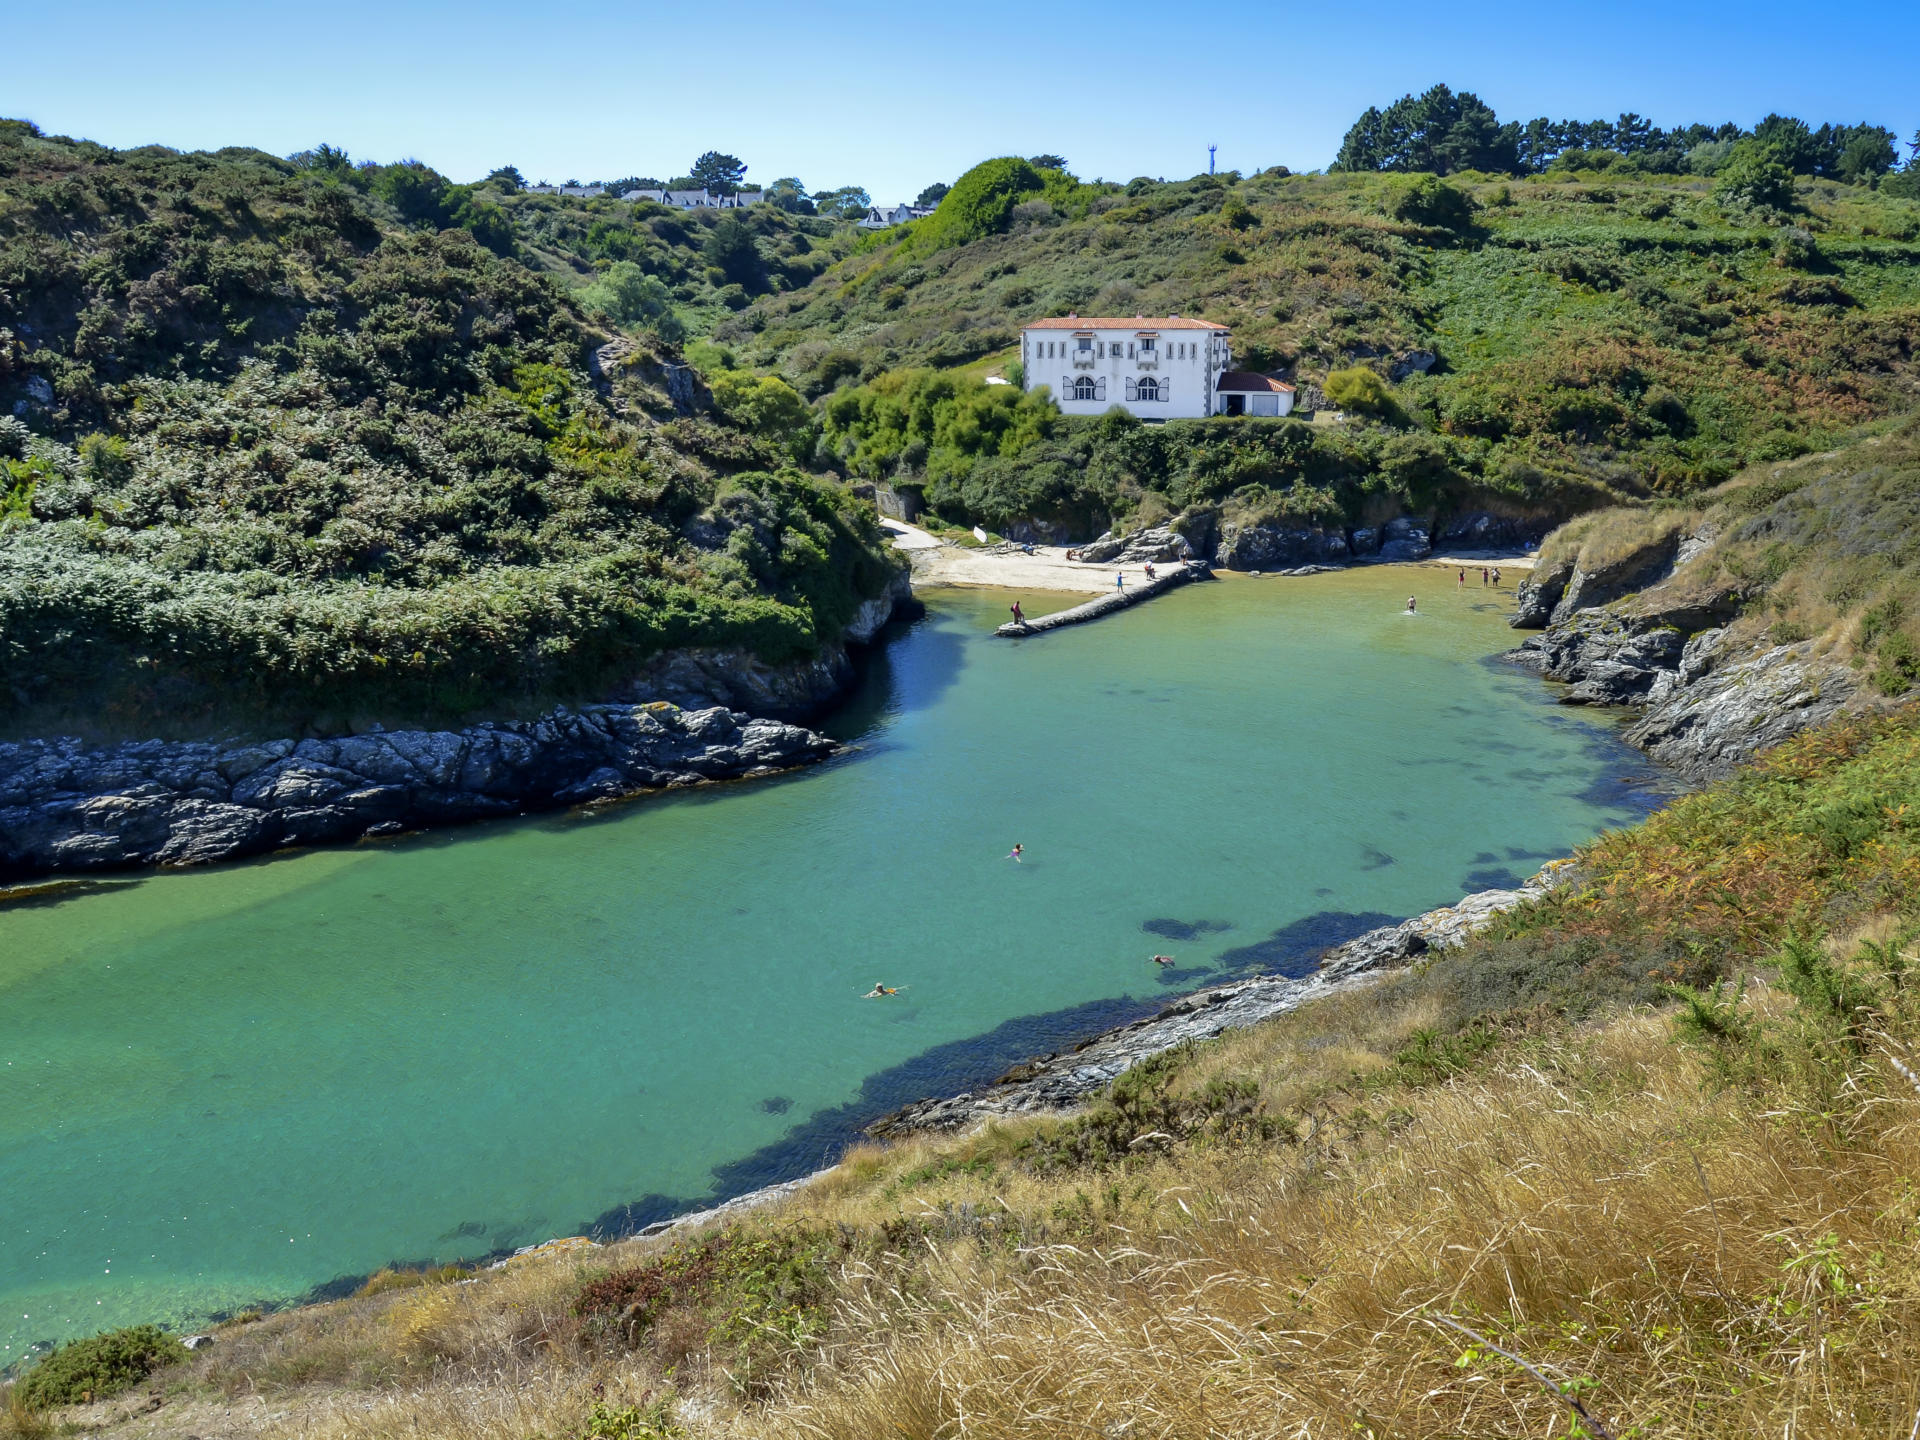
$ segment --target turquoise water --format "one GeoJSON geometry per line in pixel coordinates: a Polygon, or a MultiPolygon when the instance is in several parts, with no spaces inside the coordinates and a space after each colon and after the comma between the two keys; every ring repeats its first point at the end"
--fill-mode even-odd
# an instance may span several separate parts
{"type": "MultiPolygon", "coordinates": [[[[858,1122],[898,1103],[984,1079],[1011,1061],[1099,1026],[1236,969],[1299,967],[1316,945],[1529,871],[1641,807],[1621,777],[1639,769],[1604,721],[1552,706],[1535,680],[1485,660],[1510,641],[1500,604],[1436,571],[1391,570],[1197,585],[1108,621],[1018,643],[988,639],[1011,595],[935,591],[929,618],[895,640],[834,728],[860,747],[827,767],[771,782],[651,799],[595,815],[541,819],[115,884],[72,898],[0,909],[0,1365],[34,1342],[152,1318],[183,1324],[228,1307],[292,1297],[388,1262],[468,1258],[601,1224],[629,1225],[821,1164],[858,1122]],[[885,1003],[858,998],[878,979],[903,991],[885,1003]],[[1425,591],[1419,617],[1399,614],[1410,584],[1425,591]],[[1172,978],[1147,962],[1157,949],[1182,961],[1172,978]]],[[[1071,602],[1027,595],[1030,612],[1071,602]]]]}

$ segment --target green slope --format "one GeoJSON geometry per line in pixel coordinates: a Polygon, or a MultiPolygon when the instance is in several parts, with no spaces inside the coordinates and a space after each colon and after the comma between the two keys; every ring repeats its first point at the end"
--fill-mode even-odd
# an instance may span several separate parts
{"type": "Polygon", "coordinates": [[[65,711],[132,729],[248,715],[298,720],[367,712],[441,716],[596,693],[661,646],[742,643],[775,660],[814,652],[891,573],[869,503],[791,471],[786,451],[712,413],[701,389],[677,409],[667,393],[677,355],[653,340],[617,344],[596,374],[593,352],[607,340],[492,222],[408,225],[394,205],[333,174],[244,150],[185,155],[156,148],[122,152],[0,125],[0,677],[0,710],[15,727],[65,711]]]}

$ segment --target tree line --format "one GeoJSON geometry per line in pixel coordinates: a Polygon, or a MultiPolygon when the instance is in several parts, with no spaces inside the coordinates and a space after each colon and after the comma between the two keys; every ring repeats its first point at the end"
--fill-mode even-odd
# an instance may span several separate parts
{"type": "MultiPolygon", "coordinates": [[[[1742,159],[1761,158],[1794,174],[1870,185],[1895,172],[1902,160],[1896,132],[1877,123],[1822,123],[1817,128],[1796,117],[1770,114],[1750,130],[1729,122],[1661,128],[1631,111],[1614,119],[1501,121],[1493,109],[1470,91],[1455,92],[1442,83],[1418,96],[1407,94],[1384,108],[1369,107],[1346,133],[1334,168],[1341,171],[1478,172],[1524,175],[1556,169],[1618,169],[1648,173],[1716,175],[1742,159]]],[[[1920,183],[1920,133],[1915,134],[1902,175],[1920,183]]]]}

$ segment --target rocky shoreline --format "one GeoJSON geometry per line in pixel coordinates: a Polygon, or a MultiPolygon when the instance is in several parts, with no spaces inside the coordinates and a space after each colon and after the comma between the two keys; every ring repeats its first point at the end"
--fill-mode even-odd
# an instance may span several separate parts
{"type": "Polygon", "coordinates": [[[1506,657],[1568,687],[1559,697],[1564,704],[1633,707],[1643,712],[1622,737],[1692,783],[1717,779],[1802,730],[1825,723],[1863,698],[1858,675],[1843,665],[1816,655],[1811,641],[1753,647],[1740,644],[1729,624],[1740,611],[1743,595],[1723,585],[1691,583],[1686,567],[1711,547],[1717,534],[1705,526],[1691,534],[1666,536],[1590,573],[1571,561],[1540,568],[1520,587],[1513,627],[1540,630],[1506,657]]]}
{"type": "Polygon", "coordinates": [[[381,731],[336,739],[231,744],[149,741],[93,748],[71,738],[0,743],[0,877],[226,861],[289,847],[331,843],[577,805],[646,791],[769,775],[824,759],[838,748],[834,741],[799,726],[716,707],[689,711],[658,700],[646,705],[601,705],[557,710],[534,722],[484,724],[453,731],[381,731]]]}
{"type": "Polygon", "coordinates": [[[224,862],[284,849],[342,842],[558,809],[671,788],[767,776],[824,760],[841,747],[793,721],[816,713],[846,692],[856,677],[849,647],[871,643],[889,620],[918,607],[904,571],[890,590],[863,603],[838,642],[811,660],[776,667],[738,650],[681,650],[659,655],[625,685],[615,703],[558,708],[537,720],[483,723],[455,730],[385,730],[333,737],[260,741],[141,741],[93,746],[73,737],[0,742],[0,882],[62,874],[224,862]]]}

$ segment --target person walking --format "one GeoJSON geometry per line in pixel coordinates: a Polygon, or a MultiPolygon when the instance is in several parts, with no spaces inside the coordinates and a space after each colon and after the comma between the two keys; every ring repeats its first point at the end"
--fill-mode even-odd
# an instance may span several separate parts
{"type": "Polygon", "coordinates": [[[1116,575],[1116,586],[1117,590],[1124,590],[1124,572],[1118,572],[1116,575]]]}
{"type": "Polygon", "coordinates": [[[1024,615],[1020,601],[1016,600],[1010,607],[1014,623],[1021,625],[1025,625],[1024,615]]]}

